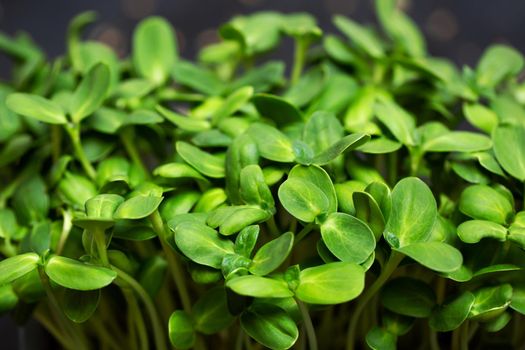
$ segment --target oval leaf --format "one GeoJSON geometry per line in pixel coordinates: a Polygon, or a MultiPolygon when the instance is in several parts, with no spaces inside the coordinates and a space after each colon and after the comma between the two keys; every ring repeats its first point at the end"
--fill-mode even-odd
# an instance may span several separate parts
{"type": "Polygon", "coordinates": [[[22,93],[12,93],[6,99],[6,104],[9,109],[18,114],[51,124],[66,124],[67,120],[64,112],[60,105],[52,101],[37,95],[22,93]]]}
{"type": "Polygon", "coordinates": [[[376,244],[373,232],[370,229],[364,222],[350,215],[342,213],[331,213],[328,217],[321,225],[320,230],[324,242],[332,254],[342,261],[348,262],[352,262],[360,264],[366,260],[374,250],[376,244]]]}
{"type": "Polygon", "coordinates": [[[346,262],[336,262],[305,269],[300,272],[300,281],[296,291],[296,296],[301,300],[308,303],[317,304],[337,304],[349,301],[360,295],[364,288],[364,283],[365,271],[361,266],[354,263],[346,262]]]}
{"type": "Polygon", "coordinates": [[[117,277],[117,273],[110,269],[98,266],[86,264],[73,259],[59,256],[52,256],[47,262],[45,266],[45,272],[52,281],[66,288],[83,291],[96,290],[104,287],[108,285],[117,277]]]}

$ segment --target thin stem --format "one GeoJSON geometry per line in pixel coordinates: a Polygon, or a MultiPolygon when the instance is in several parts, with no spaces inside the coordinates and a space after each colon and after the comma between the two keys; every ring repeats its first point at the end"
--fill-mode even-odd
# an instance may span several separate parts
{"type": "Polygon", "coordinates": [[[300,37],[295,39],[294,61],[290,81],[291,85],[295,85],[300,77],[305,63],[307,50],[309,45],[309,39],[302,37],[300,37]]]}
{"type": "Polygon", "coordinates": [[[314,223],[310,223],[304,227],[295,237],[294,244],[294,246],[298,244],[305,236],[313,230],[316,226],[314,223]]]}
{"type": "Polygon", "coordinates": [[[149,349],[149,343],[146,329],[142,315],[135,296],[131,290],[127,288],[121,288],[122,292],[123,293],[128,304],[128,325],[131,337],[134,341],[136,338],[135,333],[135,329],[136,329],[139,341],[139,344],[132,344],[136,346],[140,344],[137,349],[145,350],[149,349]]]}
{"type": "Polygon", "coordinates": [[[147,293],[139,283],[132,277],[123,271],[112,265],[111,268],[116,271],[119,278],[130,286],[137,294],[144,304],[152,325],[154,336],[155,344],[157,350],[167,350],[163,328],[160,323],[160,320],[158,314],[152,301],[147,293]]]}
{"type": "Polygon", "coordinates": [[[461,329],[460,336],[460,349],[463,350],[468,350],[469,336],[469,322],[467,319],[460,328],[461,329]]]}
{"type": "Polygon", "coordinates": [[[96,178],[96,172],[94,168],[89,161],[84,151],[81,143],[80,132],[80,126],[77,124],[70,126],[66,126],[66,130],[70,137],[72,144],[74,152],[82,167],[87,175],[93,180],[96,178]]]}
{"type": "Polygon", "coordinates": [[[279,229],[276,223],[275,218],[274,216],[271,216],[269,220],[266,221],[268,228],[272,236],[276,237],[279,236],[279,229]]]}
{"type": "Polygon", "coordinates": [[[393,186],[397,182],[398,160],[398,154],[397,152],[393,152],[388,155],[388,178],[389,184],[393,186]]]}
{"type": "Polygon", "coordinates": [[[359,299],[351,318],[347,334],[346,350],[353,350],[355,346],[357,328],[360,317],[367,304],[387,281],[404,257],[404,255],[393,250],[388,260],[377,279],[374,282],[359,299]]]}
{"type": "Polygon", "coordinates": [[[101,261],[104,266],[109,266],[109,261],[107,253],[106,239],[104,230],[100,229],[101,228],[97,228],[92,231],[92,232],[97,249],[99,256],[101,261]]]}
{"type": "Polygon", "coordinates": [[[136,142],[134,139],[135,134],[134,130],[132,126],[128,126],[123,129],[120,133],[120,138],[126,150],[132,161],[142,172],[146,178],[149,178],[150,176],[149,172],[144,164],[136,147],[136,142]]]}
{"type": "Polygon", "coordinates": [[[55,326],[54,322],[48,318],[49,317],[42,312],[43,311],[37,310],[34,314],[35,319],[66,349],[75,350],[76,348],[75,343],[70,340],[68,336],[63,334],[61,330],[55,326]]]}
{"type": "Polygon", "coordinates": [[[72,226],[72,214],[70,209],[63,209],[62,212],[63,221],[61,234],[57,245],[56,255],[60,255],[65,245],[70,232],[71,232],[72,226]]]}
{"type": "Polygon", "coordinates": [[[90,323],[97,334],[97,337],[101,340],[104,345],[105,343],[107,347],[116,350],[120,350],[122,347],[117,343],[112,334],[109,333],[108,329],[104,326],[102,322],[99,322],[99,320],[92,320],[94,321],[90,323]]]}
{"type": "Polygon", "coordinates": [[[297,299],[296,300],[296,301],[299,307],[304,324],[308,340],[310,350],[316,350],[318,349],[315,329],[312,322],[309,312],[305,304],[301,301],[297,299]]]}
{"type": "Polygon", "coordinates": [[[65,317],[61,309],[60,305],[53,292],[49,283],[48,278],[43,269],[43,267],[39,266],[38,270],[41,282],[43,286],[49,301],[51,311],[52,311],[58,323],[63,330],[67,333],[69,338],[76,344],[76,349],[88,350],[89,348],[87,344],[87,341],[82,333],[77,330],[65,317]]]}
{"type": "Polygon", "coordinates": [[[409,148],[410,158],[410,175],[413,176],[417,176],[419,169],[422,157],[423,157],[423,153],[418,149],[414,148],[409,148]]]}
{"type": "Polygon", "coordinates": [[[152,214],[150,215],[150,219],[153,225],[155,231],[159,237],[162,247],[167,259],[170,270],[180,297],[183,308],[187,313],[191,313],[191,301],[186,284],[186,280],[182,268],[179,263],[178,258],[168,244],[167,239],[168,234],[158,210],[157,210],[152,214]]]}

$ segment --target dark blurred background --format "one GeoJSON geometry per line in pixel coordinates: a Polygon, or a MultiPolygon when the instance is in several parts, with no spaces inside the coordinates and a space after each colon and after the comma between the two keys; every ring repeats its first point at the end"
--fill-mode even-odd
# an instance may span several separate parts
{"type": "MultiPolygon", "coordinates": [[[[18,31],[27,31],[52,57],[65,52],[64,39],[68,21],[81,11],[94,10],[100,14],[97,24],[89,27],[87,35],[91,39],[96,39],[110,44],[122,55],[126,55],[129,50],[130,35],[137,22],[146,16],[155,14],[165,16],[176,27],[182,54],[185,58],[192,58],[198,48],[204,44],[216,39],[215,28],[235,15],[262,10],[276,10],[286,12],[304,11],[314,14],[318,19],[320,27],[328,31],[334,31],[331,21],[333,14],[344,14],[365,23],[375,22],[372,0],[73,0],[0,0],[0,30],[12,34],[18,31]]],[[[423,0],[400,0],[401,5],[421,27],[428,41],[429,50],[431,54],[450,58],[460,65],[466,64],[473,65],[485,47],[494,42],[506,42],[525,52],[525,40],[523,22],[525,15],[525,1],[517,0],[423,0]]]]}
{"type": "MultiPolygon", "coordinates": [[[[177,32],[180,53],[190,60],[201,46],[217,39],[215,29],[234,15],[249,13],[261,10],[273,10],[287,12],[308,12],[315,15],[324,31],[335,32],[330,20],[334,14],[344,14],[363,23],[375,23],[373,0],[73,0],[0,0],[0,30],[9,34],[25,31],[52,57],[62,54],[65,49],[65,33],[69,20],[78,13],[87,10],[95,10],[99,15],[99,21],[88,28],[87,38],[103,41],[116,49],[120,56],[126,56],[130,48],[130,36],[137,22],[149,15],[162,15],[172,23],[177,32]]],[[[401,5],[419,25],[427,39],[429,52],[433,55],[448,57],[460,65],[475,65],[479,56],[488,45],[495,42],[506,43],[525,53],[525,29],[523,21],[525,17],[525,1],[519,0],[424,0],[401,0],[401,5]]],[[[33,321],[25,328],[17,329],[7,316],[0,319],[1,349],[55,349],[56,345],[47,340],[44,332],[33,321]]],[[[0,72],[5,72],[7,67],[0,67],[0,72]]]]}

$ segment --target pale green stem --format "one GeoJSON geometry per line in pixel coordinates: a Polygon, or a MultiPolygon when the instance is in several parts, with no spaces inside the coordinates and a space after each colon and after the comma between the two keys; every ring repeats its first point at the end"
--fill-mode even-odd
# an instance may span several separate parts
{"type": "Polygon", "coordinates": [[[371,286],[367,289],[365,293],[360,296],[351,318],[347,334],[346,350],[353,350],[355,346],[357,328],[360,317],[367,304],[388,280],[404,257],[404,255],[393,250],[388,260],[378,277],[371,286]]]}
{"type": "Polygon", "coordinates": [[[79,161],[86,174],[90,179],[94,180],[96,177],[96,172],[94,168],[89,161],[82,147],[80,136],[80,126],[77,124],[70,126],[66,126],[66,130],[70,137],[75,155],[79,161]]]}
{"type": "Polygon", "coordinates": [[[268,226],[268,228],[272,236],[277,237],[279,236],[279,230],[275,221],[275,220],[274,216],[271,216],[266,222],[268,226]]]}
{"type": "Polygon", "coordinates": [[[304,324],[308,340],[310,350],[316,350],[318,349],[315,329],[312,322],[308,309],[304,303],[298,299],[296,299],[296,301],[299,307],[304,324]]]}
{"type": "Polygon", "coordinates": [[[163,328],[160,322],[158,314],[152,301],[147,293],[139,283],[132,277],[123,271],[112,265],[111,268],[117,272],[118,277],[132,288],[143,302],[150,319],[153,330],[156,349],[159,350],[167,350],[163,328]]]}
{"type": "Polygon", "coordinates": [[[295,85],[300,77],[305,64],[306,59],[306,55],[308,48],[309,44],[309,40],[306,38],[300,37],[295,39],[295,44],[294,59],[292,71],[290,81],[291,85],[295,85]]]}
{"type": "Polygon", "coordinates": [[[163,250],[166,256],[167,261],[180,297],[183,308],[187,313],[191,313],[191,301],[186,284],[186,280],[182,268],[179,263],[178,258],[168,244],[167,240],[168,234],[158,210],[157,210],[152,214],[150,215],[150,219],[153,225],[155,231],[159,237],[163,250]]]}
{"type": "Polygon", "coordinates": [[[310,223],[304,227],[295,237],[294,244],[294,246],[298,244],[302,239],[316,227],[316,224],[314,223],[310,223]]]}
{"type": "Polygon", "coordinates": [[[139,344],[133,344],[137,349],[144,350],[149,350],[149,343],[146,329],[143,318],[140,311],[137,301],[131,289],[125,288],[121,288],[122,292],[123,293],[128,304],[128,324],[130,335],[133,340],[133,343],[136,339],[135,329],[136,329],[139,341],[139,344]]]}
{"type": "Polygon", "coordinates": [[[63,209],[62,212],[63,221],[61,234],[57,245],[56,255],[60,255],[67,241],[67,239],[72,228],[72,214],[70,210],[71,209],[63,209]]]}
{"type": "Polygon", "coordinates": [[[100,259],[103,265],[107,267],[110,263],[108,258],[107,251],[106,239],[104,230],[100,229],[101,228],[97,228],[92,230],[93,237],[96,245],[99,256],[100,259]]]}
{"type": "Polygon", "coordinates": [[[36,310],[37,311],[33,314],[35,318],[64,348],[71,350],[75,350],[76,346],[75,342],[70,339],[69,340],[69,336],[63,334],[61,330],[57,328],[54,322],[47,317],[42,311],[36,310]]]}
{"type": "Polygon", "coordinates": [[[67,333],[69,338],[76,344],[75,349],[88,350],[87,340],[84,335],[75,328],[66,318],[64,314],[61,309],[60,305],[53,292],[49,283],[49,280],[43,269],[43,267],[39,266],[38,270],[41,282],[48,298],[51,310],[55,316],[56,320],[62,329],[67,333]]]}

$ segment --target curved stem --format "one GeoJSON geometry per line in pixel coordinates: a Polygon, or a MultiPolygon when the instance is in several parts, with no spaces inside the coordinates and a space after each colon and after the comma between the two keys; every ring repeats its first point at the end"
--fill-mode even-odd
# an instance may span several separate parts
{"type": "Polygon", "coordinates": [[[70,232],[71,232],[72,226],[72,214],[70,209],[67,208],[62,210],[62,213],[63,221],[61,234],[57,245],[56,254],[60,255],[65,245],[70,232]]]}
{"type": "Polygon", "coordinates": [[[183,308],[187,313],[191,313],[191,300],[188,291],[184,274],[177,257],[173,251],[169,246],[167,240],[168,234],[158,210],[156,210],[150,217],[153,227],[159,238],[169,266],[171,273],[179,294],[183,308]]]}
{"type": "Polygon", "coordinates": [[[295,44],[294,59],[292,71],[290,81],[291,85],[295,85],[299,79],[303,69],[306,59],[306,55],[309,44],[309,40],[303,37],[295,38],[295,44]]]}
{"type": "Polygon", "coordinates": [[[386,282],[395,270],[404,257],[404,255],[393,250],[388,260],[377,279],[374,282],[359,299],[351,318],[348,330],[346,348],[348,350],[353,350],[355,346],[357,328],[360,316],[368,303],[386,282]]]}
{"type": "Polygon", "coordinates": [[[296,301],[299,307],[304,324],[308,340],[310,350],[317,350],[318,348],[316,334],[309,312],[305,304],[301,301],[297,299],[296,300],[296,301]]]}
{"type": "Polygon", "coordinates": [[[128,304],[128,325],[130,334],[133,342],[136,340],[135,329],[136,329],[139,341],[139,344],[133,344],[137,348],[143,350],[149,350],[149,345],[147,333],[145,326],[144,321],[142,316],[135,296],[131,290],[127,288],[121,288],[122,292],[123,293],[128,304]]]}
{"type": "Polygon", "coordinates": [[[59,303],[54,294],[49,283],[49,279],[45,273],[42,266],[39,266],[38,269],[39,276],[49,301],[51,311],[52,311],[56,319],[56,321],[72,341],[76,345],[75,348],[77,349],[88,350],[89,348],[87,341],[83,333],[79,331],[75,326],[68,321],[63,313],[59,303]]]}
{"type": "Polygon", "coordinates": [[[55,326],[54,322],[48,318],[49,317],[42,312],[38,310],[34,313],[35,319],[66,349],[75,350],[76,347],[74,342],[70,340],[68,336],[63,334],[61,330],[55,326]]]}
{"type": "Polygon", "coordinates": [[[275,220],[275,217],[272,215],[266,222],[269,230],[272,236],[274,237],[278,237],[279,235],[279,230],[275,220]]]}
{"type": "Polygon", "coordinates": [[[112,269],[117,272],[118,277],[127,284],[137,293],[139,297],[143,302],[150,319],[152,325],[154,336],[155,344],[157,350],[167,350],[163,328],[160,323],[160,320],[154,305],[152,301],[147,293],[143,288],[134,278],[123,271],[112,265],[111,266],[112,269]]]}
{"type": "Polygon", "coordinates": [[[310,223],[304,227],[295,237],[294,244],[294,246],[298,244],[306,235],[316,227],[316,224],[314,223],[310,223]]]}
{"type": "Polygon", "coordinates": [[[469,322],[467,319],[460,328],[461,329],[460,336],[460,349],[463,350],[468,350],[469,336],[469,322]]]}
{"type": "Polygon", "coordinates": [[[103,265],[107,267],[110,263],[109,264],[109,259],[107,254],[107,250],[105,234],[104,230],[100,229],[101,228],[97,228],[92,231],[92,232],[95,242],[100,259],[103,265]]]}
{"type": "Polygon", "coordinates": [[[82,167],[90,179],[94,180],[96,177],[96,172],[94,168],[89,161],[82,147],[80,136],[80,125],[76,124],[72,126],[65,126],[66,130],[70,137],[72,144],[74,152],[82,167]]]}

